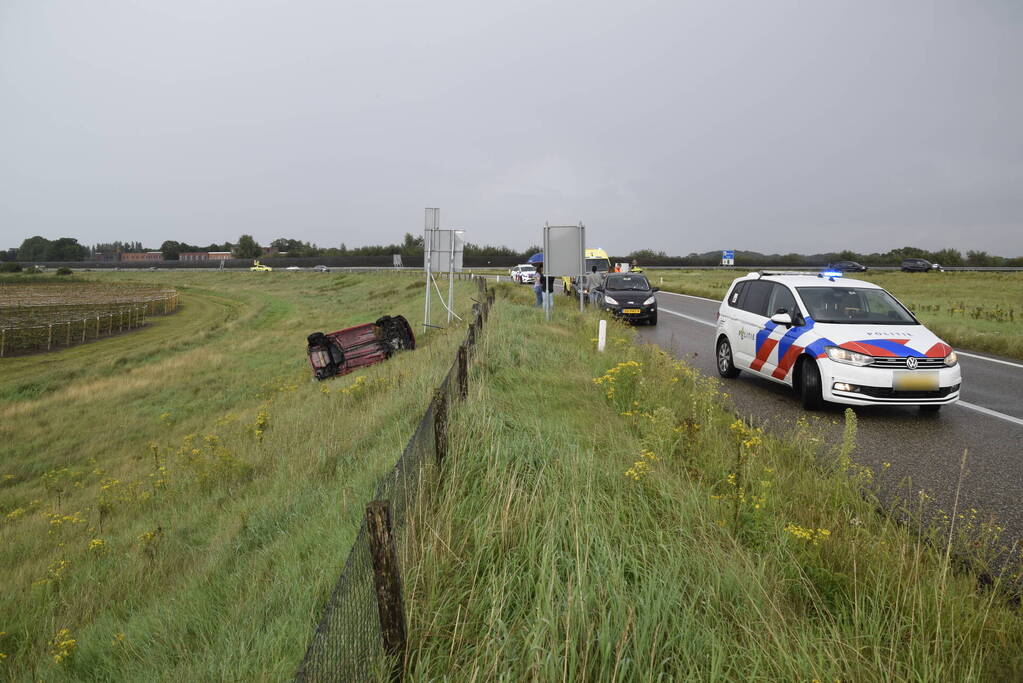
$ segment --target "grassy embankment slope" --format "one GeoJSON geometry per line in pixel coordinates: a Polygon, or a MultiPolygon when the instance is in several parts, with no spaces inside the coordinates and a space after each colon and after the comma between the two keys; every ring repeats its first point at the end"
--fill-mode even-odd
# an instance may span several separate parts
{"type": "MultiPolygon", "coordinates": [[[[360,372],[320,384],[311,382],[305,351],[306,334],[372,321],[382,314],[404,314],[410,321],[421,320],[422,279],[398,275],[162,273],[93,273],[93,279],[165,283],[181,291],[181,310],[138,331],[57,352],[0,361],[0,573],[4,578],[0,601],[0,671],[17,680],[281,680],[293,675],[349,547],[376,477],[395,462],[440,377],[449,367],[463,328],[422,338],[419,349],[360,372]]],[[[470,282],[458,284],[463,311],[469,304],[470,282]]]]}
{"type": "Polygon", "coordinates": [[[653,348],[634,345],[629,330],[613,324],[607,353],[594,351],[595,318],[560,309],[555,324],[543,324],[522,289],[505,287],[490,322],[468,402],[455,413],[454,439],[443,489],[420,547],[413,549],[406,576],[406,598],[410,615],[409,671],[413,680],[1018,680],[1023,674],[1023,619],[1002,592],[978,589],[975,577],[957,572],[947,551],[967,537],[992,544],[996,533],[966,516],[951,529],[910,529],[876,513],[876,502],[860,494],[876,475],[854,463],[855,419],[850,412],[841,450],[824,453],[818,425],[800,420],[785,441],[749,429],[726,410],[717,383],[653,348]]]}
{"type": "MultiPolygon", "coordinates": [[[[871,281],[885,288],[910,308],[925,325],[954,347],[1023,359],[1023,272],[1007,273],[974,272],[908,273],[885,271],[868,272],[864,274],[850,274],[846,277],[871,281]]],[[[661,286],[664,290],[721,300],[733,279],[749,271],[739,270],[652,270],[647,273],[653,284],[661,286]]]]}

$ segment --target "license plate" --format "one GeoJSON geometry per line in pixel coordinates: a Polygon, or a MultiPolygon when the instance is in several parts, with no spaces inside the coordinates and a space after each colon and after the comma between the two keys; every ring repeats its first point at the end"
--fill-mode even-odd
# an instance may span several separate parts
{"type": "Polygon", "coordinates": [[[893,386],[894,390],[913,391],[937,391],[939,387],[938,371],[894,371],[893,386]]]}
{"type": "Polygon", "coordinates": [[[635,308],[626,308],[628,309],[623,309],[623,313],[628,314],[637,314],[641,313],[641,309],[635,308]]]}

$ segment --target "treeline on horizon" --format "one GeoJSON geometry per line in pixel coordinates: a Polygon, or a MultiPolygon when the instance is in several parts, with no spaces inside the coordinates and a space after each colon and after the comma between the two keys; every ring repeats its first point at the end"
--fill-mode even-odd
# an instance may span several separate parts
{"type": "MultiPolygon", "coordinates": [[[[26,262],[76,262],[98,260],[98,254],[105,254],[160,251],[166,261],[176,261],[182,252],[230,251],[234,258],[245,259],[265,257],[267,249],[272,249],[274,258],[343,257],[378,257],[399,254],[408,259],[421,259],[423,255],[423,238],[406,232],[401,243],[348,247],[343,243],[338,247],[319,247],[315,244],[291,238],[277,238],[264,248],[251,235],[241,235],[236,242],[214,243],[203,246],[168,240],[154,250],[137,241],[102,243],[89,246],[79,244],[76,238],[64,237],[52,241],[38,235],[24,240],[20,247],[0,252],[0,260],[26,262]]],[[[814,267],[840,260],[851,260],[870,266],[898,266],[905,258],[923,258],[946,267],[968,266],[977,267],[1023,267],[1023,256],[1005,257],[978,250],[961,251],[949,248],[933,251],[907,246],[886,252],[860,253],[849,250],[812,254],[766,254],[738,249],[734,253],[736,266],[791,266],[814,267]]],[[[624,255],[611,255],[612,261],[637,261],[638,265],[657,266],[711,266],[720,264],[721,251],[690,253],[685,256],[672,256],[663,251],[639,249],[624,255]]],[[[475,266],[509,266],[524,262],[542,248],[534,245],[523,251],[501,246],[466,243],[464,250],[464,263],[475,266]]]]}

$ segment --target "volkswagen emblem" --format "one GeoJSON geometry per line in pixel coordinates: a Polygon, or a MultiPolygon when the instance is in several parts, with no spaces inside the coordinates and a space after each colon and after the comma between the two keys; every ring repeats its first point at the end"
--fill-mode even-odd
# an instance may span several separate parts
{"type": "Polygon", "coordinates": [[[918,365],[918,360],[914,357],[907,357],[906,361],[906,365],[908,369],[913,370],[917,369],[918,365]]]}

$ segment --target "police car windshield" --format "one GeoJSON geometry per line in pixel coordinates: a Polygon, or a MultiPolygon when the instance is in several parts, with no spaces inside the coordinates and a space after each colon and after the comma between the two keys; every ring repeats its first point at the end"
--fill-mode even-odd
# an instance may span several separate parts
{"type": "Polygon", "coordinates": [[[813,320],[820,323],[865,324],[919,324],[915,318],[885,290],[881,289],[829,286],[831,287],[798,287],[797,290],[813,320]]]}
{"type": "Polygon", "coordinates": [[[646,291],[650,289],[649,283],[644,276],[624,275],[608,275],[605,288],[609,290],[622,291],[646,291]]]}

